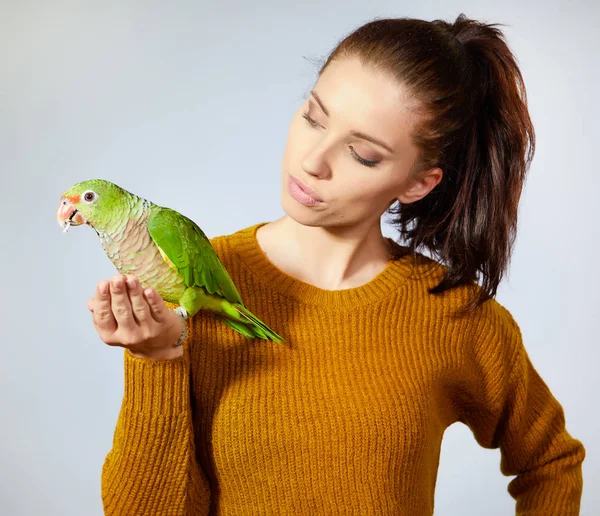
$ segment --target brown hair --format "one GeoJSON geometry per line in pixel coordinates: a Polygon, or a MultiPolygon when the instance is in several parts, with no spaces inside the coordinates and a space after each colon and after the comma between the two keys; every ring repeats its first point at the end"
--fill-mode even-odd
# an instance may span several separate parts
{"type": "Polygon", "coordinates": [[[460,14],[453,24],[442,20],[427,21],[408,18],[376,19],[358,28],[336,46],[319,71],[319,76],[333,59],[356,57],[364,64],[389,73],[406,87],[418,106],[418,121],[413,128],[412,138],[420,153],[411,172],[416,176],[421,171],[437,167],[442,169],[443,177],[439,184],[420,200],[409,204],[396,203],[387,210],[413,256],[420,247],[426,249],[448,267],[443,279],[428,292],[436,294],[481,279],[481,285],[463,309],[472,310],[494,295],[509,263],[516,234],[518,204],[527,172],[535,150],[535,132],[528,112],[525,85],[515,59],[496,24],[484,24],[460,14]]]}

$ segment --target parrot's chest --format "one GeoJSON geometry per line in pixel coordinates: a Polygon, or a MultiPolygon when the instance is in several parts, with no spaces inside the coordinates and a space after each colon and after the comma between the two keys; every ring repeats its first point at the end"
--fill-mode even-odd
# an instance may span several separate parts
{"type": "Polygon", "coordinates": [[[147,229],[130,220],[123,230],[113,235],[105,234],[100,236],[101,243],[105,253],[121,274],[125,275],[129,274],[134,275],[138,278],[142,287],[152,287],[166,300],[177,302],[186,288],[183,278],[180,274],[165,262],[158,248],[148,233],[147,229]]]}

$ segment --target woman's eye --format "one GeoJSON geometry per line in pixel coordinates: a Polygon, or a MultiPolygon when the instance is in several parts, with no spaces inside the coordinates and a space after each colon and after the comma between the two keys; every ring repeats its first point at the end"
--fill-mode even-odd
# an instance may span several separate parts
{"type": "MultiPolygon", "coordinates": [[[[361,164],[367,167],[373,167],[380,162],[378,161],[373,161],[367,160],[358,155],[351,145],[350,147],[352,156],[361,164]]],[[[308,112],[303,112],[303,118],[307,121],[310,126],[315,128],[321,125],[309,116],[308,112]]]]}
{"type": "Polygon", "coordinates": [[[359,156],[353,148],[351,145],[350,148],[354,157],[358,161],[363,165],[369,167],[373,167],[379,163],[381,161],[373,161],[367,160],[359,156]]]}
{"type": "MultiPolygon", "coordinates": [[[[380,161],[370,161],[367,159],[361,158],[352,147],[350,144],[350,149],[355,160],[366,167],[374,167],[380,161]]],[[[319,122],[313,119],[309,116],[307,112],[303,113],[302,117],[309,123],[311,127],[319,127],[319,122]]]]}
{"type": "Polygon", "coordinates": [[[317,122],[308,115],[308,112],[304,112],[306,113],[303,113],[303,118],[307,120],[308,123],[313,127],[318,127],[319,125],[317,122]]]}

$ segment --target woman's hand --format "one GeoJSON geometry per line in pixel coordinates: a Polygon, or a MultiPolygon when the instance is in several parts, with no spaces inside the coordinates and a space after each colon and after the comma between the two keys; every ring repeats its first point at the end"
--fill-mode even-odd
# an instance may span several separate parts
{"type": "Polygon", "coordinates": [[[161,297],[151,288],[143,289],[135,276],[114,275],[109,281],[101,281],[97,284],[94,298],[88,300],[87,305],[92,315],[94,325],[102,341],[109,345],[127,348],[132,355],[142,358],[163,359],[175,358],[183,354],[183,346],[174,347],[183,330],[182,319],[165,305],[161,297]]]}

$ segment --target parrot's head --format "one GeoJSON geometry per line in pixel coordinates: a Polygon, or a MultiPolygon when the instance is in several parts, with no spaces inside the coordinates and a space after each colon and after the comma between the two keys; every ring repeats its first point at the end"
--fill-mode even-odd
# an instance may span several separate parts
{"type": "Polygon", "coordinates": [[[98,230],[104,230],[111,221],[115,219],[115,209],[119,213],[123,213],[122,209],[126,209],[128,199],[133,195],[112,182],[99,179],[92,179],[75,184],[62,195],[57,212],[57,219],[60,226],[66,232],[70,226],[77,226],[83,224],[87,224],[98,230]]]}

